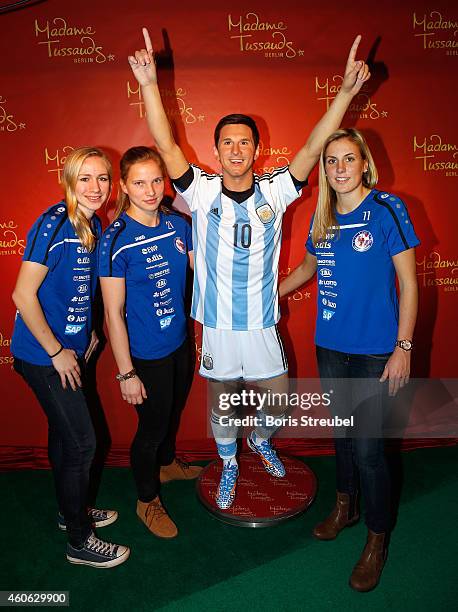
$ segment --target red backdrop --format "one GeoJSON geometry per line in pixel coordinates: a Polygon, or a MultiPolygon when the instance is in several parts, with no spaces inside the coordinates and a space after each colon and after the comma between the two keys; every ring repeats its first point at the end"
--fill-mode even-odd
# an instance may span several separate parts
{"type": "MultiPolygon", "coordinates": [[[[3,195],[0,202],[0,258],[3,298],[0,308],[0,359],[2,414],[0,461],[5,465],[41,465],[46,444],[46,423],[32,394],[11,369],[10,341],[15,310],[10,298],[30,225],[43,210],[60,198],[59,175],[67,154],[74,146],[99,145],[110,154],[115,165],[126,148],[139,144],[151,144],[139,91],[125,58],[142,43],[140,28],[148,25],[156,49],[170,49],[159,75],[163,96],[178,139],[189,160],[216,170],[212,153],[212,131],[218,119],[229,112],[253,114],[260,126],[263,151],[257,165],[259,171],[287,163],[307,138],[309,132],[339,88],[346,55],[356,33],[364,35],[359,56],[371,58],[373,77],[354,102],[343,123],[356,126],[365,132],[379,168],[380,188],[397,193],[407,204],[422,245],[416,250],[420,303],[413,368],[415,376],[454,377],[457,372],[454,317],[458,286],[455,201],[458,171],[458,146],[456,112],[456,68],[458,64],[458,9],[448,0],[368,3],[358,0],[344,6],[336,0],[329,0],[324,5],[314,2],[232,1],[225,6],[206,0],[194,3],[136,0],[128,2],[79,0],[77,4],[49,0],[0,14],[1,36],[0,142],[3,195]]],[[[293,377],[316,376],[313,346],[316,290],[314,281],[284,304],[281,328],[285,338],[293,377]]],[[[108,346],[98,364],[98,386],[113,441],[111,460],[123,459],[136,422],[131,408],[122,402],[114,376],[116,368],[108,346]]],[[[286,214],[280,267],[283,274],[303,258],[305,235],[317,195],[316,171],[298,203],[286,214]]],[[[178,447],[193,454],[214,448],[206,435],[206,396],[204,383],[196,375],[183,419],[178,447]]],[[[308,448],[304,442],[291,448],[298,452],[308,448]]],[[[196,327],[196,350],[200,348],[200,330],[196,327]]],[[[177,198],[177,206],[184,210],[186,205],[177,198]]],[[[15,1],[1,0],[0,7],[15,1]]]]}

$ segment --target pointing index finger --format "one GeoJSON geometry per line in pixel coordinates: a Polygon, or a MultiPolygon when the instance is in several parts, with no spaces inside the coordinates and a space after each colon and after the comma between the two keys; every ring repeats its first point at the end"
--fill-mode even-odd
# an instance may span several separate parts
{"type": "Polygon", "coordinates": [[[142,31],[144,38],[146,50],[147,50],[149,54],[153,55],[153,49],[150,37],[147,28],[142,28],[142,31]]]}
{"type": "Polygon", "coordinates": [[[361,40],[361,35],[357,35],[351,47],[349,55],[348,60],[354,62],[359,44],[361,40]]]}

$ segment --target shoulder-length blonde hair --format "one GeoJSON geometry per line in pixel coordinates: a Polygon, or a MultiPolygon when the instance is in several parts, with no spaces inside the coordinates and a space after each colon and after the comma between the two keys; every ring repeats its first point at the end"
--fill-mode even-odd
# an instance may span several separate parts
{"type": "Polygon", "coordinates": [[[112,179],[112,166],[111,162],[107,156],[101,149],[94,147],[81,147],[72,151],[66,159],[63,169],[62,179],[61,183],[64,190],[64,196],[67,206],[68,217],[74,228],[83,246],[89,251],[93,251],[96,245],[96,238],[92,231],[91,224],[79,207],[75,192],[77,182],[83,163],[90,157],[99,157],[104,161],[111,185],[112,179]]]}
{"type": "MultiPolygon", "coordinates": [[[[120,161],[120,178],[125,184],[131,167],[137,163],[146,162],[151,160],[157,163],[165,180],[167,175],[164,161],[157,151],[149,147],[143,146],[137,146],[129,149],[124,153],[120,161]]],[[[121,214],[129,208],[130,202],[128,195],[122,189],[119,185],[114,216],[113,221],[117,219],[121,214]]],[[[165,205],[161,204],[159,208],[161,212],[168,214],[169,210],[165,205]]]]}
{"type": "Polygon", "coordinates": [[[330,143],[344,138],[348,139],[358,146],[362,159],[367,162],[367,170],[363,173],[362,184],[366,187],[371,189],[377,184],[378,178],[378,173],[372,156],[367,143],[364,138],[361,132],[354,128],[344,128],[336,131],[327,138],[322,149],[319,162],[319,195],[312,228],[312,240],[315,245],[319,240],[323,240],[330,228],[337,228],[337,223],[335,214],[336,202],[336,193],[329,184],[326,174],[325,165],[326,150],[330,143]]]}

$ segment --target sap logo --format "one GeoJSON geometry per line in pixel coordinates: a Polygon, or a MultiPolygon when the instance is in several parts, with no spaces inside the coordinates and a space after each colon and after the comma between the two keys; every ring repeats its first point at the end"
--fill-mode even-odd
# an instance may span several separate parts
{"type": "Polygon", "coordinates": [[[137,241],[144,240],[146,238],[145,235],[141,235],[141,236],[134,237],[136,238],[133,240],[137,241]]]}
{"type": "Polygon", "coordinates": [[[332,271],[327,268],[324,268],[320,269],[320,275],[323,277],[331,277],[332,275],[332,271]]]}
{"type": "Polygon", "coordinates": [[[86,284],[81,284],[83,285],[79,285],[77,289],[78,293],[86,293],[88,290],[88,285],[86,284]]]}
{"type": "Polygon", "coordinates": [[[156,282],[156,286],[159,290],[167,285],[167,280],[165,279],[161,279],[156,282]]]}
{"type": "Polygon", "coordinates": [[[160,325],[161,329],[164,329],[170,326],[172,320],[175,315],[170,315],[168,316],[163,318],[159,320],[160,325]]]}
{"type": "Polygon", "coordinates": [[[78,333],[82,330],[84,326],[80,325],[73,325],[67,324],[64,333],[67,335],[74,335],[78,333]]]}
{"type": "Polygon", "coordinates": [[[90,263],[90,258],[88,257],[85,257],[81,258],[77,258],[77,263],[80,264],[86,264],[90,263]]]}
{"type": "Polygon", "coordinates": [[[325,309],[323,311],[323,315],[322,315],[324,320],[330,320],[335,313],[334,312],[329,310],[325,309]]]}

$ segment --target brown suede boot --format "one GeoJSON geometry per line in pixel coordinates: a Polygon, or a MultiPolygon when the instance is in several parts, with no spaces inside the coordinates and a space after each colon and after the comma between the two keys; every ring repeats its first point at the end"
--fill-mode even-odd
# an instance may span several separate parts
{"type": "Polygon", "coordinates": [[[358,494],[355,495],[353,513],[350,517],[350,497],[348,494],[337,492],[337,498],[336,505],[329,516],[322,522],[315,526],[313,533],[315,537],[321,540],[333,540],[343,528],[354,525],[359,520],[358,499],[358,494]]]}
{"type": "Polygon", "coordinates": [[[366,545],[358,562],[354,568],[349,583],[352,588],[361,592],[368,592],[376,587],[380,579],[386,557],[385,539],[386,533],[377,534],[368,529],[368,535],[366,545]]]}
{"type": "Polygon", "coordinates": [[[160,482],[165,483],[174,480],[191,480],[197,478],[202,471],[204,467],[191,465],[179,459],[175,458],[171,464],[160,468],[160,482]]]}
{"type": "Polygon", "coordinates": [[[173,538],[177,536],[178,532],[177,528],[164,509],[158,495],[156,498],[149,503],[145,502],[137,501],[137,514],[151,532],[158,537],[163,538],[173,538]]]}

